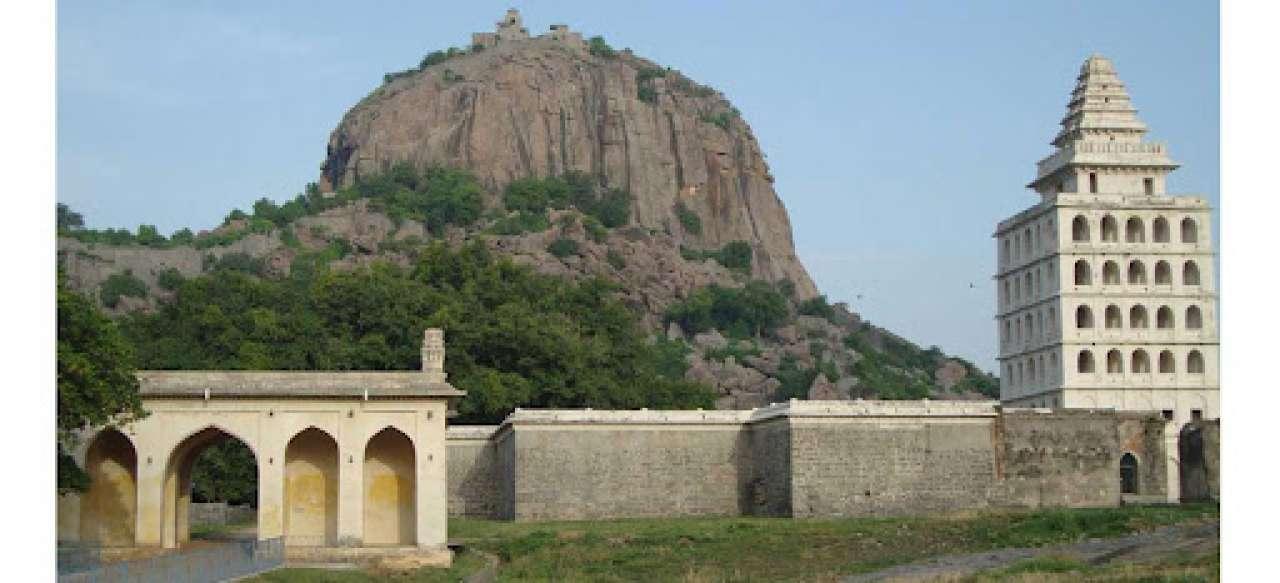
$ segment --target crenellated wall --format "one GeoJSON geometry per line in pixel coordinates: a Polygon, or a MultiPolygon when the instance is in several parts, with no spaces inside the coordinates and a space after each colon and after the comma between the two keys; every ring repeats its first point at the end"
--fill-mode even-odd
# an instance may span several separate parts
{"type": "Polygon", "coordinates": [[[1178,485],[1170,482],[1171,426],[1157,415],[1096,410],[1001,409],[993,402],[865,401],[794,401],[747,411],[650,411],[518,410],[497,427],[451,427],[448,431],[450,514],[513,520],[587,519],[643,516],[740,515],[812,517],[896,515],[986,507],[1115,506],[1121,503],[1119,460],[1126,451],[1139,457],[1140,494],[1163,502],[1178,485]]]}

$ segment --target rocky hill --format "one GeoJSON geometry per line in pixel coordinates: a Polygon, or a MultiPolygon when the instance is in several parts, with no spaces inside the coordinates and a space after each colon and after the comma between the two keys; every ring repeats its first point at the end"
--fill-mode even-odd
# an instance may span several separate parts
{"type": "Polygon", "coordinates": [[[783,398],[974,398],[995,391],[994,379],[965,362],[915,345],[866,322],[841,304],[828,305],[795,255],[789,220],[750,127],[721,94],[628,52],[611,50],[599,37],[587,43],[564,30],[540,38],[504,37],[428,55],[418,68],[387,75],[386,82],[348,112],[331,135],[319,182],[284,206],[260,200],[251,213],[234,211],[219,228],[195,235],[186,230],[166,239],[143,227],[136,233],[87,231],[60,216],[59,261],[72,287],[95,297],[114,314],[154,310],[170,298],[179,281],[222,269],[246,271],[264,278],[282,278],[303,267],[345,270],[383,260],[410,266],[423,243],[442,240],[455,247],[474,240],[542,274],[581,280],[599,277],[617,284],[621,298],[651,333],[685,341],[691,348],[685,378],[713,387],[720,408],[747,408],[783,398]],[[750,290],[756,281],[785,298],[784,319],[753,330],[726,324],[719,301],[738,302],[728,290],[750,290]]]}

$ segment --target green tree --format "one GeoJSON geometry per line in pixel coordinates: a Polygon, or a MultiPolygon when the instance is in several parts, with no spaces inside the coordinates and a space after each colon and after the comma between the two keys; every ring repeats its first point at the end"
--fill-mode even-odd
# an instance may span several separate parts
{"type": "Polygon", "coordinates": [[[86,298],[68,289],[64,277],[60,275],[57,286],[57,387],[56,426],[58,431],[57,478],[59,492],[82,491],[88,486],[88,476],[67,452],[75,440],[74,431],[89,426],[124,425],[145,415],[138,392],[138,382],[134,372],[134,352],[114,323],[106,317],[86,298]]]}

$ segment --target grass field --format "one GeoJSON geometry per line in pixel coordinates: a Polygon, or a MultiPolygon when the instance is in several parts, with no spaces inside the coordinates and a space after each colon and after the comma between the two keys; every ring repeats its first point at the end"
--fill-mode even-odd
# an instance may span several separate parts
{"type": "MultiPolygon", "coordinates": [[[[769,518],[714,518],[636,519],[595,522],[557,522],[515,523],[459,519],[450,519],[450,539],[467,545],[450,571],[426,570],[401,574],[285,569],[265,575],[260,581],[454,581],[486,565],[477,551],[500,558],[499,580],[612,581],[822,581],[939,555],[1012,547],[1039,546],[1115,536],[1181,522],[1217,518],[1216,504],[1102,509],[978,512],[904,518],[798,519],[769,518]]],[[[1078,581],[1107,576],[1105,569],[1042,559],[980,576],[979,581],[1030,580],[1053,574],[1078,581]]],[[[1217,556],[1193,564],[1168,566],[1171,571],[1217,570],[1217,556]]],[[[1119,574],[1120,579],[1143,580],[1144,575],[1135,573],[1133,578],[1119,574]]]]}
{"type": "Polygon", "coordinates": [[[1098,566],[1089,566],[1073,559],[1049,557],[1028,560],[1003,569],[995,570],[959,580],[954,583],[1069,582],[1077,583],[1130,581],[1135,582],[1170,582],[1185,583],[1219,581],[1220,556],[1217,552],[1169,559],[1149,564],[1133,564],[1098,566]]]}

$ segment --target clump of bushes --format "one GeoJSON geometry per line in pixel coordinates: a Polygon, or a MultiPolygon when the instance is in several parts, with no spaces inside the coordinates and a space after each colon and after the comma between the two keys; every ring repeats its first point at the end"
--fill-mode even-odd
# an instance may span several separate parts
{"type": "Polygon", "coordinates": [[[625,259],[617,251],[610,249],[606,254],[606,260],[608,264],[616,270],[621,270],[625,268],[626,264],[625,259]]]}
{"type": "Polygon", "coordinates": [[[548,252],[554,256],[562,259],[571,255],[576,255],[580,252],[578,242],[572,239],[562,237],[555,240],[547,247],[548,252]]]}
{"type": "Polygon", "coordinates": [[[184,276],[175,268],[169,268],[160,272],[157,276],[157,283],[160,288],[165,290],[172,291],[176,290],[185,280],[184,276]]]}
{"type": "Polygon", "coordinates": [[[540,213],[521,210],[509,216],[499,219],[488,229],[491,233],[499,235],[518,235],[533,232],[541,232],[547,230],[551,226],[545,212],[540,213]]]}
{"type": "Polygon", "coordinates": [[[597,35],[590,38],[587,43],[589,53],[595,56],[606,58],[612,58],[616,56],[616,52],[605,40],[602,36],[597,35]]]}
{"type": "Polygon", "coordinates": [[[757,280],[750,282],[742,288],[730,288],[714,285],[698,289],[685,300],[671,306],[666,313],[666,323],[675,322],[687,333],[696,333],[714,329],[719,330],[734,338],[746,338],[771,332],[784,322],[789,313],[786,301],[778,291],[767,282],[757,280]]]}
{"type": "Polygon", "coordinates": [[[638,70],[636,78],[637,86],[637,98],[647,103],[653,104],[657,102],[657,93],[653,79],[664,77],[667,71],[664,69],[656,67],[643,67],[638,70]]]}
{"type": "Polygon", "coordinates": [[[727,131],[734,119],[740,116],[739,110],[735,107],[731,107],[727,110],[723,110],[715,113],[706,112],[700,117],[701,121],[713,124],[727,131]]]}
{"type": "Polygon", "coordinates": [[[681,247],[681,255],[685,260],[696,261],[707,259],[713,259],[725,267],[742,272],[750,272],[753,251],[749,243],[742,241],[734,241],[727,244],[718,250],[702,251],[681,247]]]}
{"type": "Polygon", "coordinates": [[[695,235],[701,235],[702,231],[702,224],[699,216],[687,207],[683,201],[677,201],[675,205],[675,211],[678,219],[685,232],[695,235]]]}
{"type": "Polygon", "coordinates": [[[799,314],[820,317],[830,321],[834,320],[835,316],[835,312],[834,307],[829,304],[825,295],[818,296],[801,302],[797,309],[799,314]]]}
{"type": "Polygon", "coordinates": [[[105,307],[112,308],[117,306],[121,298],[126,296],[131,297],[144,298],[148,295],[146,283],[134,276],[131,270],[127,269],[121,273],[111,274],[100,286],[100,299],[105,307]]]}
{"type": "Polygon", "coordinates": [[[575,208],[587,216],[592,217],[605,227],[614,228],[626,225],[629,221],[632,196],[629,192],[619,189],[602,189],[589,176],[578,172],[569,172],[559,176],[540,178],[526,178],[513,181],[506,187],[503,198],[506,209],[536,213],[544,213],[549,209],[575,208]]]}

